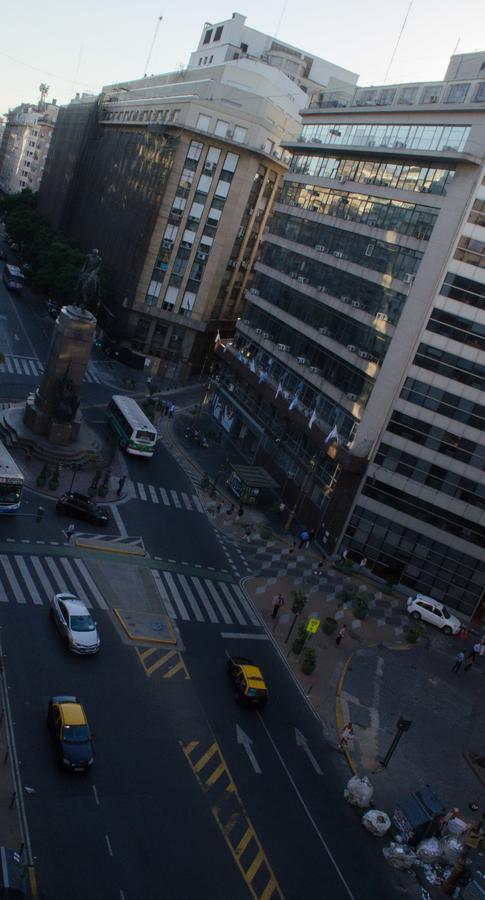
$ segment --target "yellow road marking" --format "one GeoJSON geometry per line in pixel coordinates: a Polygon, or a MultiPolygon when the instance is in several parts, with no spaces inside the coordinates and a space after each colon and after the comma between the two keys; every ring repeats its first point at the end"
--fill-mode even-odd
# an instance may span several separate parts
{"type": "Polygon", "coordinates": [[[36,879],[35,870],[33,865],[28,865],[28,873],[32,898],[38,897],[38,892],[36,879]]]}
{"type": "Polygon", "coordinates": [[[148,648],[147,650],[143,651],[138,651],[141,659],[144,661],[144,660],[149,658],[152,654],[157,652],[158,651],[158,647],[156,646],[154,647],[148,648]]]}
{"type": "Polygon", "coordinates": [[[218,750],[218,746],[216,742],[214,742],[209,749],[193,767],[195,773],[198,774],[201,770],[212,757],[218,750]]]}
{"type": "Polygon", "coordinates": [[[235,855],[238,857],[243,853],[253,835],[252,829],[248,827],[245,833],[234,850],[235,855]]]}
{"type": "Polygon", "coordinates": [[[181,657],[178,663],[169,670],[164,676],[164,678],[170,678],[174,675],[181,669],[185,670],[186,679],[189,678],[188,672],[181,657]]]}
{"type": "Polygon", "coordinates": [[[276,889],[277,891],[277,884],[274,878],[271,878],[262,894],[260,895],[259,900],[269,900],[276,889]]]}
{"type": "Polygon", "coordinates": [[[167,662],[175,655],[178,651],[172,650],[165,654],[149,667],[146,667],[147,674],[150,676],[159,668],[167,662]]]}
{"type": "Polygon", "coordinates": [[[264,858],[264,854],[261,847],[253,861],[249,867],[246,871],[246,877],[249,882],[252,882],[253,878],[260,867],[262,862],[264,858]]]}
{"type": "Polygon", "coordinates": [[[219,765],[205,782],[208,787],[214,784],[225,770],[225,765],[223,760],[219,765]]]}

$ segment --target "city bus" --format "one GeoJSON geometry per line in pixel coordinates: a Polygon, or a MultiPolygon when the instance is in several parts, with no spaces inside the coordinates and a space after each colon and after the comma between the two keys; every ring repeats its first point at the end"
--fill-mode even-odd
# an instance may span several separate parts
{"type": "Polygon", "coordinates": [[[6,263],[4,266],[3,275],[3,279],[6,285],[9,290],[18,291],[22,289],[25,279],[20,269],[16,266],[6,263]]]}
{"type": "Polygon", "coordinates": [[[157,439],[157,430],[133,398],[114,394],[107,408],[107,417],[109,422],[119,439],[119,445],[129,453],[141,456],[149,457],[153,455],[157,439]]]}
{"type": "Polygon", "coordinates": [[[0,441],[0,514],[13,512],[19,508],[24,481],[24,476],[14,460],[4,445],[0,441]]]}

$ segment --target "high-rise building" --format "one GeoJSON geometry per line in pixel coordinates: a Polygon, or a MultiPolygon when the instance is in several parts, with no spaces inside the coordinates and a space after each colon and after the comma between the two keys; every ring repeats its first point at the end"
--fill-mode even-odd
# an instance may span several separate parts
{"type": "MultiPolygon", "coordinates": [[[[98,100],[78,98],[61,112],[39,200],[56,225],[86,247],[95,245],[101,253],[109,283],[99,316],[106,332],[144,359],[151,359],[151,369],[182,381],[202,370],[216,334],[232,334],[240,301],[252,267],[280,176],[286,171],[289,154],[281,149],[282,141],[296,138],[301,126],[299,110],[308,101],[304,91],[279,68],[257,58],[240,57],[178,71],[107,86],[98,100]]],[[[341,88],[345,81],[353,91],[356,75],[327,63],[328,74],[319,82],[341,88]]],[[[216,28],[224,35],[225,24],[216,28]]]]}
{"type": "Polygon", "coordinates": [[[42,100],[38,105],[22,104],[7,113],[0,145],[0,189],[8,194],[15,193],[27,188],[37,193],[41,181],[53,130],[59,109],[55,100],[51,103],[42,100]]]}
{"type": "Polygon", "coordinates": [[[365,556],[374,573],[442,600],[470,615],[485,618],[485,52],[453,57],[443,81],[356,89],[352,96],[328,91],[314,93],[298,140],[285,143],[293,158],[271,217],[233,345],[219,351],[220,375],[213,387],[214,412],[251,459],[263,465],[277,478],[292,516],[317,530],[317,537],[330,552],[347,545],[355,559],[365,556]]]}

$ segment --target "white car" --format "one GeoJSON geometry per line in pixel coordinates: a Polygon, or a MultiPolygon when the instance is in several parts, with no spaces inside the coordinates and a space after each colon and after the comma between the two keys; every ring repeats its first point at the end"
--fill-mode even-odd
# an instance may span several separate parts
{"type": "Polygon", "coordinates": [[[77,654],[92,654],[98,652],[100,645],[100,640],[97,628],[97,624],[93,619],[84,603],[75,596],[68,593],[60,593],[54,595],[50,603],[49,616],[55,623],[59,631],[66,641],[69,650],[77,654]]]}
{"type": "Polygon", "coordinates": [[[434,625],[441,629],[445,634],[458,634],[462,628],[462,624],[458,618],[449,612],[444,604],[425,595],[418,594],[407,599],[407,609],[412,618],[416,620],[422,620],[434,625]]]}

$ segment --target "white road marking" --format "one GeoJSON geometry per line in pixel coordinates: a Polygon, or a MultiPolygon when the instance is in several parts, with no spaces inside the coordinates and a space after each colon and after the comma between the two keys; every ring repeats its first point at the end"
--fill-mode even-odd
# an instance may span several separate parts
{"type": "Polygon", "coordinates": [[[152,570],[152,574],[157,588],[161,598],[163,608],[171,619],[176,619],[176,614],[164,584],[163,583],[157,570],[152,570]]]}
{"type": "Polygon", "coordinates": [[[122,537],[125,538],[128,536],[128,533],[121,517],[121,515],[116,505],[117,504],[110,504],[110,510],[114,520],[122,537]]]}
{"type": "Polygon", "coordinates": [[[193,503],[196,510],[202,513],[204,512],[204,508],[199,499],[194,493],[191,497],[193,503]]]}
{"type": "Polygon", "coordinates": [[[186,508],[192,512],[193,508],[188,497],[186,493],[182,492],[181,493],[182,500],[186,508]]]}
{"type": "Polygon", "coordinates": [[[244,593],[238,585],[234,585],[234,590],[240,601],[241,605],[246,613],[252,624],[255,625],[262,626],[261,620],[259,618],[248,601],[244,593]]]}
{"type": "Polygon", "coordinates": [[[191,607],[195,617],[197,621],[204,621],[204,616],[203,616],[195,598],[192,592],[187,580],[185,576],[179,573],[178,578],[183,588],[186,597],[191,607]]]}
{"type": "Polygon", "coordinates": [[[14,370],[10,358],[7,357],[5,361],[5,363],[7,370],[10,374],[13,374],[14,370]]]}
{"type": "Polygon", "coordinates": [[[9,560],[7,556],[1,554],[0,559],[5,575],[13,591],[15,599],[18,603],[26,603],[25,599],[23,595],[23,591],[20,586],[16,578],[9,560]]]}
{"type": "Polygon", "coordinates": [[[108,851],[111,857],[113,857],[113,852],[109,837],[106,833],[105,838],[107,845],[108,851]]]}
{"type": "Polygon", "coordinates": [[[212,582],[206,579],[205,584],[215,603],[221,615],[223,622],[230,625],[233,624],[231,618],[217,592],[215,587],[212,582]]]}
{"type": "Polygon", "coordinates": [[[162,498],[163,503],[167,506],[171,506],[166,490],[160,486],[159,490],[162,498]]]}
{"type": "Polygon", "coordinates": [[[179,611],[182,618],[187,622],[190,618],[182,598],[172,577],[169,572],[164,572],[163,576],[167,584],[173,600],[179,611]]]}
{"type": "Polygon", "coordinates": [[[252,741],[246,733],[242,730],[238,724],[236,724],[236,735],[237,743],[243,746],[246,752],[250,762],[256,774],[262,774],[262,771],[257,761],[254,753],[252,749],[252,741]]]}
{"type": "Polygon", "coordinates": [[[302,747],[308,758],[310,762],[317,774],[321,775],[322,771],[319,766],[314,756],[310,750],[306,737],[295,727],[295,735],[296,743],[298,747],[302,747]]]}
{"type": "Polygon", "coordinates": [[[178,508],[180,509],[181,508],[181,504],[176,491],[172,490],[171,489],[170,493],[172,497],[174,505],[178,508]]]}
{"type": "Polygon", "coordinates": [[[19,360],[15,358],[13,358],[13,362],[16,373],[20,375],[23,374],[22,368],[21,368],[19,360]]]}
{"type": "Polygon", "coordinates": [[[56,564],[52,558],[46,556],[45,561],[50,570],[57,587],[60,592],[68,592],[67,586],[63,578],[59,573],[56,564]]]}
{"type": "Polygon", "coordinates": [[[242,625],[246,625],[246,621],[243,616],[235,600],[232,596],[230,592],[229,587],[224,582],[220,582],[219,586],[226,598],[237,622],[242,625]]]}
{"type": "Polygon", "coordinates": [[[152,501],[157,504],[159,503],[158,497],[155,489],[152,485],[148,485],[148,490],[149,490],[152,501]]]}
{"type": "Polygon", "coordinates": [[[92,608],[92,605],[84,593],[86,593],[76,575],[70,561],[66,558],[62,557],[60,560],[61,564],[64,568],[78,598],[83,601],[88,608],[92,608]]]}
{"type": "Polygon", "coordinates": [[[200,599],[204,606],[211,622],[216,624],[219,621],[207,596],[198,578],[192,575],[191,580],[198,594],[200,599]]]}
{"type": "Polygon", "coordinates": [[[97,806],[101,805],[100,804],[98,793],[95,785],[92,785],[93,792],[95,801],[97,806]]]}
{"type": "Polygon", "coordinates": [[[28,364],[26,360],[21,359],[20,362],[25,374],[29,375],[31,374],[30,371],[28,364]]]}
{"type": "Polygon", "coordinates": [[[146,493],[143,484],[138,482],[137,485],[140,497],[142,500],[146,501],[147,499],[146,493]]]}
{"type": "Polygon", "coordinates": [[[269,636],[265,634],[244,633],[228,632],[221,632],[220,634],[221,638],[230,639],[237,639],[260,640],[270,640],[269,636]]]}
{"type": "Polygon", "coordinates": [[[27,567],[25,560],[22,556],[14,556],[15,561],[19,569],[23,579],[30,593],[31,598],[34,604],[41,605],[43,602],[39,594],[27,567]]]}
{"type": "Polygon", "coordinates": [[[48,601],[50,602],[50,597],[54,594],[54,590],[49,581],[47,577],[40,561],[38,557],[32,555],[31,560],[32,564],[41,583],[46,593],[48,601]]]}
{"type": "Polygon", "coordinates": [[[87,568],[81,560],[74,558],[73,562],[78,569],[82,577],[87,584],[100,608],[106,610],[109,608],[104,598],[98,589],[87,568]]]}

